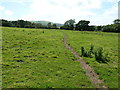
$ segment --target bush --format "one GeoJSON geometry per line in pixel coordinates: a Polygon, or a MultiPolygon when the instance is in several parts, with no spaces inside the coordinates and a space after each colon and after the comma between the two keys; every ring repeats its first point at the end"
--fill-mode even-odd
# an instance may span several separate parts
{"type": "Polygon", "coordinates": [[[92,44],[89,51],[86,51],[84,47],[81,47],[81,54],[82,52],[81,56],[88,57],[92,57],[92,54],[94,54],[94,50],[93,52],[94,46],[92,44]]]}
{"type": "Polygon", "coordinates": [[[94,51],[94,47],[95,46],[91,45],[89,51],[86,51],[84,47],[82,45],[81,50],[81,56],[88,57],[92,58],[94,54],[95,56],[95,60],[100,63],[106,63],[110,60],[107,59],[109,58],[108,55],[109,54],[103,55],[103,48],[101,47],[94,51]]]}
{"type": "Polygon", "coordinates": [[[81,47],[82,56],[87,57],[88,57],[88,52],[83,48],[85,47],[81,47]]]}
{"type": "Polygon", "coordinates": [[[84,47],[81,47],[81,54],[82,52],[81,56],[84,56],[85,51],[84,47]]]}
{"type": "Polygon", "coordinates": [[[103,47],[102,49],[101,47],[97,49],[95,53],[95,58],[97,62],[102,63],[107,63],[109,61],[108,58],[108,54],[104,55],[103,54],[103,47]]]}
{"type": "Polygon", "coordinates": [[[104,49],[100,48],[96,50],[95,53],[95,57],[96,61],[101,62],[99,61],[103,61],[102,58],[103,54],[102,50],[104,49]]]}
{"type": "Polygon", "coordinates": [[[90,47],[90,53],[93,54],[94,54],[94,46],[92,44],[90,47]]]}

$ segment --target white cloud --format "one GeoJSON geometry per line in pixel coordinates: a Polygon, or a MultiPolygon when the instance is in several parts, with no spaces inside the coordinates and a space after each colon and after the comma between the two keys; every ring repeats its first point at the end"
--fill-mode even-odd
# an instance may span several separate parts
{"type": "Polygon", "coordinates": [[[0,0],[0,2],[29,2],[34,0],[0,0]]]}
{"type": "Polygon", "coordinates": [[[2,6],[0,6],[0,18],[1,18],[6,15],[13,15],[13,12],[9,10],[2,6]]]}
{"type": "Polygon", "coordinates": [[[116,5],[114,6],[113,6],[109,9],[105,10],[104,13],[100,14],[97,14],[96,17],[94,17],[90,18],[90,20],[92,23],[93,24],[97,23],[95,24],[98,25],[104,25],[111,24],[114,22],[112,21],[118,18],[118,6],[116,5]]]}
{"type": "Polygon", "coordinates": [[[9,10],[5,10],[5,14],[8,15],[12,15],[13,13],[13,12],[9,10]]]}
{"type": "Polygon", "coordinates": [[[120,0],[105,0],[105,2],[118,2],[120,0]]]}
{"type": "Polygon", "coordinates": [[[33,18],[38,19],[35,17],[39,17],[39,19],[47,20],[51,20],[57,22],[63,23],[64,22],[68,19],[74,18],[78,16],[82,17],[83,16],[93,16],[96,14],[91,11],[89,11],[89,9],[94,8],[99,8],[101,4],[99,4],[99,1],[101,0],[99,0],[96,2],[96,0],[91,0],[94,1],[97,3],[96,5],[98,6],[94,7],[93,6],[93,5],[91,1],[89,0],[90,2],[90,6],[91,5],[90,7],[88,2],[87,2],[88,0],[34,0],[31,5],[31,13],[27,15],[22,17],[22,18],[26,19],[30,18],[29,19],[33,18]]]}
{"type": "Polygon", "coordinates": [[[105,10],[104,15],[107,16],[113,15],[117,13],[115,12],[118,12],[118,7],[117,6],[113,6],[113,7],[107,10],[105,10]]]}
{"type": "Polygon", "coordinates": [[[5,8],[6,7],[0,6],[0,11],[4,10],[5,8]]]}
{"type": "Polygon", "coordinates": [[[116,6],[114,6],[108,10],[104,10],[104,13],[98,14],[97,12],[99,12],[100,9],[101,11],[102,5],[106,2],[112,3],[116,3],[119,1],[117,0],[33,0],[31,6],[30,5],[31,13],[28,14],[21,17],[22,19],[29,20],[46,20],[55,22],[64,23],[66,20],[71,19],[76,19],[77,22],[82,19],[90,20],[91,22],[91,24],[108,24],[110,22],[111,24],[113,20],[111,19],[116,19],[116,15],[114,14],[117,14],[116,6]],[[99,10],[96,12],[92,12],[94,11],[92,10],[99,10]]]}

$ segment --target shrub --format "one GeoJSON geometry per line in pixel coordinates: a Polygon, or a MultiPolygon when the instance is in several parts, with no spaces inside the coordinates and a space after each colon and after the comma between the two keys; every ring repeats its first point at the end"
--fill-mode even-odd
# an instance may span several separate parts
{"type": "Polygon", "coordinates": [[[93,48],[94,50],[94,46],[92,44],[89,51],[86,51],[84,47],[81,47],[81,51],[82,55],[80,56],[88,57],[92,57],[93,52],[94,54],[93,48]]]}
{"type": "Polygon", "coordinates": [[[92,44],[90,47],[90,53],[93,54],[94,54],[94,46],[92,44]]]}
{"type": "Polygon", "coordinates": [[[99,47],[101,48],[98,48],[95,52],[95,58],[97,62],[102,63],[107,63],[109,61],[108,58],[108,54],[104,55],[103,54],[103,48],[99,47]]]}
{"type": "Polygon", "coordinates": [[[82,52],[81,56],[88,57],[88,53],[83,46],[82,48],[81,46],[81,54],[82,52]]]}
{"type": "Polygon", "coordinates": [[[81,56],[88,57],[92,58],[94,54],[95,56],[95,60],[100,63],[106,63],[110,60],[108,60],[108,57],[109,59],[108,54],[103,55],[103,48],[101,47],[97,48],[99,49],[94,50],[94,46],[92,45],[91,44],[89,51],[86,51],[84,47],[82,45],[81,50],[81,56]]]}
{"type": "Polygon", "coordinates": [[[104,50],[102,48],[98,48],[95,52],[95,57],[96,61],[101,62],[99,61],[103,61],[102,58],[103,54],[102,50],[104,50]]]}
{"type": "Polygon", "coordinates": [[[81,47],[81,56],[85,56],[84,55],[85,50],[84,47],[81,47]]]}

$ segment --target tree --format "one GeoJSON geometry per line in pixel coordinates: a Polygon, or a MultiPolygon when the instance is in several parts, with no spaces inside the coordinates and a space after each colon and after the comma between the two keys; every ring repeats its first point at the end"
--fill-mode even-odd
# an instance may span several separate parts
{"type": "Polygon", "coordinates": [[[116,19],[112,22],[114,22],[114,24],[120,24],[120,19],[116,19]]]}
{"type": "Polygon", "coordinates": [[[102,31],[103,26],[96,26],[96,31],[102,31]]]}
{"type": "Polygon", "coordinates": [[[62,28],[65,29],[69,30],[73,30],[74,29],[74,25],[75,21],[74,19],[69,19],[71,20],[67,20],[64,24],[62,28]]]}
{"type": "Polygon", "coordinates": [[[104,32],[115,32],[119,33],[120,31],[120,19],[116,19],[112,22],[114,22],[114,24],[104,26],[103,29],[104,32]]]}
{"type": "Polygon", "coordinates": [[[57,25],[55,24],[53,24],[52,27],[53,29],[57,29],[57,25]]]}
{"type": "Polygon", "coordinates": [[[39,23],[33,23],[35,24],[35,28],[41,28],[42,25],[39,23]]]}
{"type": "Polygon", "coordinates": [[[50,21],[47,25],[48,29],[51,29],[52,27],[51,23],[50,21]]]}
{"type": "Polygon", "coordinates": [[[18,20],[17,23],[19,26],[19,27],[24,28],[25,24],[24,20],[18,20]]]}
{"type": "Polygon", "coordinates": [[[93,26],[89,26],[88,29],[90,31],[95,31],[96,30],[96,26],[92,25],[93,26]]]}
{"type": "Polygon", "coordinates": [[[88,29],[88,25],[90,22],[91,21],[82,20],[80,21],[76,24],[76,30],[85,31],[89,30],[88,29]]]}
{"type": "Polygon", "coordinates": [[[113,24],[104,26],[103,28],[103,32],[120,32],[120,24],[119,23],[117,24],[113,24]]]}
{"type": "Polygon", "coordinates": [[[2,19],[0,19],[0,22],[2,22],[2,26],[11,27],[12,23],[9,21],[2,19]]]}

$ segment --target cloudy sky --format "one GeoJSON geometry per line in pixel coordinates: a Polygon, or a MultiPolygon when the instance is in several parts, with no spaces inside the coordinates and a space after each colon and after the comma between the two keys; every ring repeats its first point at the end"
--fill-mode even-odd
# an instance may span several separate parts
{"type": "Polygon", "coordinates": [[[27,20],[43,20],[50,21],[58,23],[63,23],[67,20],[71,19],[75,19],[76,23],[80,20],[89,20],[91,25],[103,25],[112,24],[114,19],[117,19],[118,17],[118,1],[120,0],[0,0],[0,17],[1,19],[14,20],[22,19],[27,20]]]}

